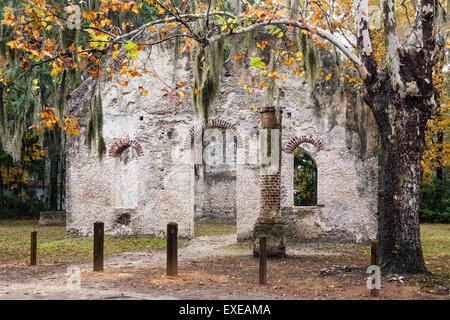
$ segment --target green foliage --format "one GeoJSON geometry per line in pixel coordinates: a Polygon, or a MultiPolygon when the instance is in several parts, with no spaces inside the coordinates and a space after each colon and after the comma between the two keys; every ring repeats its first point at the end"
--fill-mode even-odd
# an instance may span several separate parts
{"type": "Polygon", "coordinates": [[[1,207],[0,214],[0,218],[6,218],[29,217],[38,217],[40,212],[45,209],[45,204],[38,199],[34,190],[26,190],[26,196],[17,195],[12,193],[0,194],[0,201],[1,207]]]}
{"type": "Polygon", "coordinates": [[[253,57],[255,58],[251,58],[251,63],[253,67],[257,68],[261,68],[265,66],[265,64],[261,59],[260,57],[253,57]]]}
{"type": "Polygon", "coordinates": [[[450,179],[446,178],[439,180],[435,178],[430,182],[422,181],[420,188],[420,197],[421,201],[420,206],[420,222],[443,223],[450,223],[450,179]]]}
{"type": "Polygon", "coordinates": [[[317,166],[312,158],[305,152],[301,151],[301,149],[296,149],[294,155],[294,206],[315,206],[317,203],[317,166]]]}

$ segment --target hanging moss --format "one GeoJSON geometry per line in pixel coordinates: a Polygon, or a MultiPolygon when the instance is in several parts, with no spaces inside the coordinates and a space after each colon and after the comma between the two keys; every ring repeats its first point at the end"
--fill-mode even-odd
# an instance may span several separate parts
{"type": "Polygon", "coordinates": [[[86,143],[90,151],[93,143],[95,140],[97,144],[97,150],[100,161],[102,160],[104,155],[106,152],[106,145],[103,136],[103,111],[101,97],[99,91],[96,95],[93,96],[90,102],[90,117],[87,130],[86,137],[86,143]]]}
{"type": "Polygon", "coordinates": [[[221,73],[223,67],[224,49],[224,40],[220,40],[205,48],[199,46],[194,65],[194,85],[193,102],[195,115],[206,124],[207,122],[209,108],[212,104],[218,92],[221,73]]]}
{"type": "MultiPolygon", "coordinates": [[[[275,81],[275,77],[274,79],[270,79],[267,86],[266,94],[267,104],[272,105],[275,99],[275,87],[276,89],[275,81]]],[[[271,73],[276,71],[277,70],[277,66],[275,61],[276,59],[275,53],[271,52],[269,65],[268,68],[268,72],[271,73]]]]}
{"type": "Polygon", "coordinates": [[[340,103],[343,103],[344,102],[345,94],[344,90],[342,86],[343,85],[340,85],[339,92],[340,103]]]}
{"type": "Polygon", "coordinates": [[[98,104],[97,115],[97,138],[98,142],[97,149],[100,161],[101,160],[102,160],[104,155],[106,152],[106,144],[103,137],[103,109],[101,97],[99,91],[97,106],[98,104]]]}
{"type": "Polygon", "coordinates": [[[231,54],[232,48],[231,44],[229,42],[225,42],[224,46],[224,50],[223,61],[226,62],[229,58],[231,54]]]}
{"type": "MultiPolygon", "coordinates": [[[[60,33],[62,49],[63,47],[65,51],[66,50],[73,44],[74,44],[76,48],[78,46],[79,30],[77,29],[73,29],[63,28],[65,29],[61,29],[60,33]]],[[[74,69],[70,70],[70,82],[72,83],[72,87],[76,87],[79,83],[78,76],[79,72],[77,69],[74,69]]],[[[72,59],[74,59],[74,62],[78,63],[78,57],[74,52],[72,55],[72,59]]]]}
{"type": "Polygon", "coordinates": [[[305,64],[307,67],[307,71],[308,79],[310,83],[311,87],[313,87],[315,82],[317,69],[318,63],[317,55],[315,47],[310,47],[308,48],[308,52],[305,60],[305,64]]]}
{"type": "Polygon", "coordinates": [[[306,57],[307,53],[308,46],[307,43],[307,37],[305,33],[301,32],[297,34],[297,41],[299,49],[302,53],[303,57],[306,57]]]}
{"type": "Polygon", "coordinates": [[[6,110],[5,105],[3,102],[3,92],[4,88],[3,84],[0,84],[0,134],[1,132],[3,137],[3,133],[6,129],[6,110]]]}
{"type": "Polygon", "coordinates": [[[14,162],[19,162],[21,158],[22,154],[22,147],[23,139],[25,135],[27,128],[27,118],[30,105],[30,92],[28,89],[25,93],[25,97],[24,104],[23,108],[17,118],[13,120],[8,120],[8,116],[5,109],[4,98],[4,88],[5,87],[1,86],[0,104],[2,105],[0,108],[0,141],[2,144],[3,148],[12,158],[14,162]]]}
{"type": "Polygon", "coordinates": [[[302,32],[297,35],[297,42],[299,50],[302,52],[304,65],[305,74],[307,79],[311,86],[313,88],[316,78],[318,65],[319,63],[319,59],[317,50],[313,44],[312,46],[309,42],[306,34],[302,32]]]}
{"type": "Polygon", "coordinates": [[[256,29],[244,34],[244,43],[247,47],[247,51],[249,55],[256,47],[255,37],[256,29]]]}

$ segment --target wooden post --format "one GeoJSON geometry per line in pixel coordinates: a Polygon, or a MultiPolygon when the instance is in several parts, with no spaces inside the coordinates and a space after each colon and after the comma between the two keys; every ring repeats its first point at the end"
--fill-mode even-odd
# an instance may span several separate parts
{"type": "Polygon", "coordinates": [[[32,231],[31,233],[31,237],[30,256],[30,265],[36,265],[37,263],[37,231],[32,231]]]}
{"type": "Polygon", "coordinates": [[[98,221],[94,223],[94,255],[93,257],[94,271],[103,271],[104,267],[104,223],[98,221]]]}
{"type": "Polygon", "coordinates": [[[259,237],[259,284],[264,285],[266,285],[267,281],[267,254],[266,237],[259,237]]]}
{"type": "Polygon", "coordinates": [[[174,222],[170,222],[167,226],[167,276],[176,276],[178,272],[178,266],[177,243],[177,239],[178,225],[174,222]]]}
{"type": "MultiPolygon", "coordinates": [[[[371,243],[371,265],[374,265],[379,266],[379,241],[377,240],[372,240],[371,243]]],[[[380,296],[379,295],[379,289],[373,288],[375,289],[371,289],[371,296],[376,297],[380,296]]]]}

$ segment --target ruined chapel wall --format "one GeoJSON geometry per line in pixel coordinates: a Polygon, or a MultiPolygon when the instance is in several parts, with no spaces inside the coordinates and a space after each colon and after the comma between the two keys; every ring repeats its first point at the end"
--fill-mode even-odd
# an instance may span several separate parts
{"type": "MultiPolygon", "coordinates": [[[[165,86],[160,80],[148,73],[139,78],[120,77],[118,81],[101,81],[101,92],[104,119],[103,134],[107,148],[107,153],[102,161],[98,160],[94,145],[91,155],[85,144],[84,138],[87,124],[86,109],[82,110],[81,106],[72,106],[72,114],[79,115],[83,133],[78,137],[71,137],[69,143],[67,186],[68,194],[68,230],[75,235],[86,235],[92,233],[92,223],[97,220],[105,221],[105,232],[112,235],[133,234],[150,234],[163,237],[168,222],[175,221],[179,223],[179,236],[189,238],[193,236],[193,205],[190,199],[192,166],[172,157],[172,150],[184,136],[174,128],[188,129],[193,121],[192,109],[188,100],[179,98],[167,99],[163,90],[165,86]],[[142,149],[142,156],[133,155],[134,159],[124,164],[122,159],[109,155],[109,150],[121,139],[128,139],[138,142],[142,149]],[[116,225],[115,220],[124,213],[131,215],[129,225],[116,225]],[[146,96],[140,86],[149,92],[146,96]],[[127,80],[128,86],[120,85],[127,80]],[[125,169],[129,174],[120,174],[125,169]],[[127,199],[133,194],[135,199],[127,199]]],[[[162,46],[154,48],[151,56],[141,54],[139,64],[142,69],[153,69],[166,84],[174,82],[172,63],[161,64],[153,57],[167,57],[171,53],[162,46]]],[[[190,76],[183,68],[177,68],[178,79],[189,82],[190,76]]]]}
{"type": "MultiPolygon", "coordinates": [[[[193,237],[194,214],[199,216],[207,210],[219,208],[220,202],[226,203],[227,212],[236,211],[238,241],[251,238],[255,221],[259,215],[259,166],[249,149],[251,139],[257,137],[260,121],[258,108],[266,103],[264,90],[257,90],[250,95],[237,80],[240,76],[247,82],[258,72],[242,61],[230,61],[224,68],[218,97],[208,112],[209,119],[221,119],[237,128],[242,140],[238,148],[234,182],[227,178],[211,181],[211,176],[205,178],[204,169],[200,164],[195,171],[194,166],[174,158],[171,154],[175,147],[188,149],[184,143],[189,129],[198,123],[194,116],[190,99],[170,98],[162,89],[166,86],[149,73],[140,78],[129,78],[127,88],[115,83],[107,83],[102,86],[104,103],[104,137],[108,149],[120,138],[127,136],[142,146],[143,154],[127,164],[135,174],[134,182],[137,206],[125,209],[117,200],[117,170],[123,170],[124,166],[117,158],[107,155],[101,164],[96,158],[95,151],[91,156],[83,142],[83,133],[71,142],[67,182],[68,188],[68,229],[87,235],[91,229],[91,222],[101,219],[106,221],[106,232],[164,235],[167,222],[172,221],[179,223],[179,232],[182,237],[193,237]],[[131,211],[131,225],[120,229],[114,223],[117,216],[127,210],[131,211]],[[235,187],[234,200],[230,192],[230,182],[235,187]],[[145,97],[139,87],[150,91],[145,97]]],[[[316,87],[317,95],[311,95],[309,84],[295,76],[289,76],[279,84],[281,90],[275,102],[283,108],[283,147],[295,136],[312,136],[323,144],[323,149],[318,152],[312,144],[301,144],[312,156],[318,164],[318,206],[306,208],[294,207],[292,197],[293,158],[291,153],[282,152],[281,189],[282,216],[287,224],[287,237],[292,241],[364,241],[373,236],[376,228],[376,157],[373,153],[376,133],[371,115],[349,97],[342,100],[338,93],[324,87],[316,87]]],[[[188,59],[180,59],[178,68],[173,68],[173,63],[163,63],[159,61],[171,61],[172,50],[163,46],[154,46],[150,57],[140,57],[142,65],[156,71],[165,83],[175,86],[178,81],[184,81],[187,97],[192,91],[192,70],[188,59]]]]}

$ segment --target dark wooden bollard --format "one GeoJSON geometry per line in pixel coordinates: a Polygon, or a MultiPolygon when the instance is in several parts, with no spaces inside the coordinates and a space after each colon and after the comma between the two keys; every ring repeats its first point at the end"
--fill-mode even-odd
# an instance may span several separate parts
{"type": "Polygon", "coordinates": [[[266,237],[259,237],[259,284],[264,285],[266,285],[267,281],[267,254],[266,237]]]}
{"type": "Polygon", "coordinates": [[[38,232],[34,231],[32,232],[31,233],[31,237],[30,256],[30,265],[36,265],[37,263],[37,233],[38,232]]]}
{"type": "Polygon", "coordinates": [[[104,223],[102,222],[95,222],[94,225],[94,257],[93,255],[94,261],[93,260],[94,267],[94,271],[103,271],[104,267],[103,265],[104,263],[104,223]]]}
{"type": "MultiPolygon", "coordinates": [[[[374,265],[379,266],[379,241],[377,240],[372,240],[371,243],[371,265],[374,265]]],[[[371,296],[378,297],[379,295],[379,289],[373,288],[375,289],[371,289],[371,296]]]]}
{"type": "Polygon", "coordinates": [[[167,226],[167,276],[176,276],[178,272],[178,266],[177,245],[177,241],[178,225],[174,222],[170,222],[167,226]]]}

